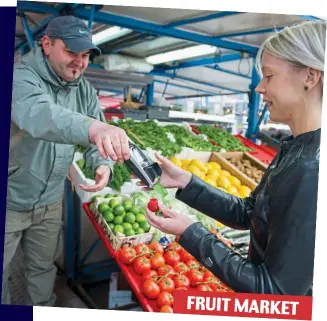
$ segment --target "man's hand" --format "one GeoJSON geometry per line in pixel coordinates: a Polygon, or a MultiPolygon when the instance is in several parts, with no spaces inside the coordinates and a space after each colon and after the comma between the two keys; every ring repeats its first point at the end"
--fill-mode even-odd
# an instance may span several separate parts
{"type": "Polygon", "coordinates": [[[158,216],[147,208],[146,207],[147,218],[149,223],[154,227],[165,233],[171,234],[179,236],[191,225],[196,222],[189,217],[183,214],[180,214],[170,209],[165,207],[159,203],[159,208],[163,216],[158,216]]]}
{"type": "Polygon", "coordinates": [[[95,120],[92,124],[89,130],[89,140],[91,143],[95,143],[101,156],[104,158],[110,157],[114,161],[118,161],[122,163],[130,158],[129,143],[128,145],[129,139],[125,131],[118,127],[107,124],[97,120],[95,120]]]}
{"type": "Polygon", "coordinates": [[[82,189],[88,192],[97,192],[101,190],[107,186],[110,176],[111,171],[109,167],[104,165],[99,165],[101,166],[98,166],[95,173],[96,173],[95,178],[95,184],[90,186],[81,184],[78,186],[82,189]]]}

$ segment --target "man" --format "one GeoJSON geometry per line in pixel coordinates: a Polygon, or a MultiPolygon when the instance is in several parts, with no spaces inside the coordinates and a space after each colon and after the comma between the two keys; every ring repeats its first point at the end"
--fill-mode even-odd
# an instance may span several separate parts
{"type": "Polygon", "coordinates": [[[88,64],[91,52],[99,54],[100,50],[92,42],[92,35],[83,21],[71,16],[64,16],[51,20],[40,43],[23,58],[21,64],[16,65],[14,71],[8,178],[6,224],[4,254],[2,298],[2,304],[11,304],[8,282],[9,268],[20,241],[24,254],[24,264],[28,292],[27,305],[36,305],[53,306],[56,298],[53,291],[56,274],[54,262],[62,221],[62,204],[64,181],[68,174],[70,166],[73,160],[75,145],[79,144],[88,148],[85,153],[86,164],[96,172],[95,186],[80,186],[87,191],[92,192],[104,189],[112,175],[113,161],[123,161],[129,158],[128,138],[125,132],[119,128],[106,124],[97,99],[96,91],[82,75],[88,64]]]}

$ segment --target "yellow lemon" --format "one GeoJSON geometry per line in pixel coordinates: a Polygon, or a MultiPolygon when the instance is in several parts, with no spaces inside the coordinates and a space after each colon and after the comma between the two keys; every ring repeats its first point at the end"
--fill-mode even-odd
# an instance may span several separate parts
{"type": "Polygon", "coordinates": [[[218,170],[214,169],[210,170],[207,170],[209,171],[205,174],[212,176],[213,176],[217,179],[220,175],[220,172],[218,170]]]}
{"type": "Polygon", "coordinates": [[[221,170],[221,174],[229,178],[230,177],[231,177],[230,171],[229,173],[227,170],[221,170]]]}
{"type": "Polygon", "coordinates": [[[191,159],[190,165],[193,165],[197,167],[202,171],[206,173],[207,171],[207,169],[204,163],[201,161],[197,159],[193,159],[192,161],[191,159]]]}
{"type": "Polygon", "coordinates": [[[231,184],[228,178],[224,176],[220,176],[217,180],[217,185],[227,190],[227,188],[231,186],[231,184]]]}
{"type": "Polygon", "coordinates": [[[234,194],[238,193],[238,191],[236,187],[232,185],[227,188],[227,192],[233,195],[236,195],[234,194]]]}
{"type": "Polygon", "coordinates": [[[240,195],[242,198],[247,197],[251,194],[251,190],[248,186],[242,185],[239,189],[239,191],[238,191],[240,195]]]}
{"type": "Polygon", "coordinates": [[[203,172],[200,172],[200,176],[199,177],[203,180],[205,180],[206,176],[203,172]]]}
{"type": "Polygon", "coordinates": [[[221,187],[217,186],[217,188],[227,193],[227,190],[221,187]]]}
{"type": "Polygon", "coordinates": [[[231,175],[229,178],[230,181],[233,186],[235,186],[238,190],[239,188],[242,184],[240,180],[236,177],[231,175]]]}
{"type": "Polygon", "coordinates": [[[188,166],[190,162],[190,161],[186,159],[183,159],[181,160],[182,166],[188,166]]]}
{"type": "Polygon", "coordinates": [[[211,168],[217,169],[221,169],[221,167],[219,163],[215,162],[208,162],[208,164],[209,164],[213,167],[211,168]]]}
{"type": "Polygon", "coordinates": [[[211,185],[215,187],[217,187],[216,182],[216,180],[212,179],[205,178],[204,180],[206,180],[204,181],[211,185]]]}
{"type": "Polygon", "coordinates": [[[212,164],[208,163],[205,163],[205,168],[206,166],[207,171],[213,170],[212,164]]]}
{"type": "Polygon", "coordinates": [[[179,167],[183,166],[182,165],[182,161],[179,159],[175,157],[172,157],[170,160],[172,163],[179,167]]]}
{"type": "Polygon", "coordinates": [[[187,168],[188,171],[197,176],[200,177],[201,173],[200,169],[194,165],[189,165],[187,168]]]}

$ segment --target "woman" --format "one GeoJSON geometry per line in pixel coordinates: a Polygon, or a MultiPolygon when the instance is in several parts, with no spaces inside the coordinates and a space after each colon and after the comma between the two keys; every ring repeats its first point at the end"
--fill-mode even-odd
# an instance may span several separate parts
{"type": "Polygon", "coordinates": [[[257,69],[263,77],[256,90],[268,105],[271,121],[288,124],[293,135],[282,140],[280,151],[268,168],[260,184],[248,198],[242,199],[228,194],[207,184],[195,176],[177,167],[161,156],[157,155],[163,171],[161,182],[167,188],[179,188],[176,194],[177,199],[232,228],[239,229],[249,229],[251,236],[247,260],[243,258],[220,241],[199,223],[191,221],[187,216],[176,213],[172,210],[162,207],[163,218],[147,211],[148,221],[155,227],[165,232],[180,236],[180,244],[220,279],[237,292],[297,295],[312,295],[314,253],[320,142],[326,26],[326,22],[306,22],[291,27],[287,27],[265,41],[257,55],[257,69]]]}

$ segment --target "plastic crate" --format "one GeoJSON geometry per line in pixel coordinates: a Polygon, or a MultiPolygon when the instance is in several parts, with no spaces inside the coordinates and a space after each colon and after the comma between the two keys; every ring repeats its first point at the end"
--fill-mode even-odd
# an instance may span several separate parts
{"type": "Polygon", "coordinates": [[[170,109],[166,107],[149,107],[148,112],[148,117],[149,119],[166,120],[170,120],[169,115],[169,111],[170,109]]]}
{"type": "Polygon", "coordinates": [[[129,110],[123,109],[121,109],[122,112],[125,119],[128,118],[130,118],[136,120],[146,120],[147,118],[147,110],[133,110],[127,109],[129,110]]]}

